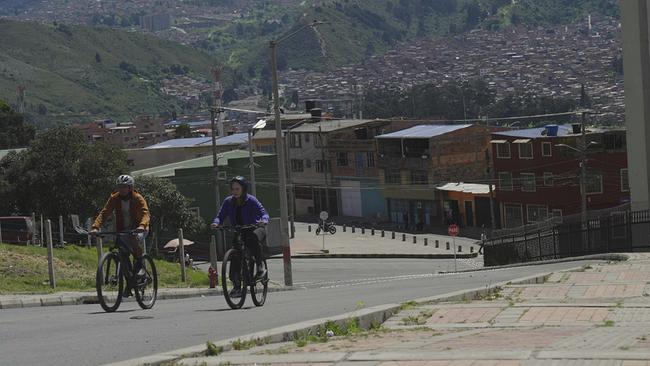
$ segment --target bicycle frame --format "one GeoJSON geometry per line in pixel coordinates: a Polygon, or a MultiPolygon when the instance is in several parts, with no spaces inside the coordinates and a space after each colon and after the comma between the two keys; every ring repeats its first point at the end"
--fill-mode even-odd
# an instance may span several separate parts
{"type": "Polygon", "coordinates": [[[242,231],[248,229],[255,229],[260,227],[257,225],[245,225],[247,226],[225,227],[219,228],[234,234],[232,250],[233,249],[237,250],[240,254],[240,269],[243,275],[242,282],[242,286],[248,286],[254,283],[254,279],[249,270],[250,263],[254,263],[253,256],[245,245],[242,236],[242,231]]]}

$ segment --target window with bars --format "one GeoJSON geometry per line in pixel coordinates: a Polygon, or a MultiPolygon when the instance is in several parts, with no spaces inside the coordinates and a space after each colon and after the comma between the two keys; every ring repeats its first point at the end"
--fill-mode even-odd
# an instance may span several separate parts
{"type": "Polygon", "coordinates": [[[337,166],[341,167],[348,166],[349,163],[348,158],[348,153],[346,152],[338,152],[337,155],[337,166]]]}
{"type": "Polygon", "coordinates": [[[533,173],[521,173],[520,177],[521,189],[522,192],[535,192],[536,190],[535,174],[533,173]]]}
{"type": "Polygon", "coordinates": [[[511,191],[513,190],[513,186],[512,175],[510,172],[499,172],[498,175],[499,185],[499,189],[502,191],[511,191]]]}
{"type": "Polygon", "coordinates": [[[304,170],[303,160],[299,159],[292,159],[291,162],[291,166],[292,172],[303,172],[304,170]]]}
{"type": "Polygon", "coordinates": [[[628,169],[621,169],[620,173],[621,177],[621,192],[629,192],[629,182],[628,169]]]}
{"type": "Polygon", "coordinates": [[[411,171],[411,183],[415,185],[427,185],[428,183],[428,176],[427,171],[419,170],[415,170],[417,171],[411,171]]]}
{"type": "Polygon", "coordinates": [[[401,174],[400,170],[396,169],[386,169],[385,172],[385,180],[387,184],[401,184],[401,174]]]}
{"type": "Polygon", "coordinates": [[[367,167],[374,167],[375,165],[375,157],[374,152],[368,152],[367,155],[367,167]]]}
{"type": "Polygon", "coordinates": [[[324,171],[330,172],[330,166],[329,161],[317,160],[315,161],[316,171],[320,173],[326,172],[324,171]]]}
{"type": "Polygon", "coordinates": [[[501,143],[497,144],[497,158],[502,159],[507,159],[511,158],[510,144],[506,142],[505,143],[501,143]]]}

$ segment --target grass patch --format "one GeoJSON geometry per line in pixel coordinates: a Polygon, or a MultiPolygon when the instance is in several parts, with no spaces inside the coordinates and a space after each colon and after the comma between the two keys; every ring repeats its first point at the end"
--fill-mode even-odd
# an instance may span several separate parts
{"type": "Polygon", "coordinates": [[[429,310],[423,310],[416,316],[412,316],[406,317],[401,319],[401,324],[404,325],[410,326],[415,325],[421,325],[425,324],[427,319],[428,319],[433,315],[433,311],[429,310]]]}
{"type": "MultiPolygon", "coordinates": [[[[97,252],[95,248],[88,248],[70,245],[60,249],[54,249],[54,264],[57,289],[50,289],[49,284],[47,249],[42,247],[0,244],[0,279],[0,294],[14,294],[51,293],[57,291],[95,291],[95,278],[97,267],[97,252]]],[[[155,260],[156,267],[158,272],[159,287],[208,287],[209,283],[207,274],[187,267],[187,283],[180,282],[180,266],[176,263],[172,263],[162,260],[155,260]]]]}
{"type": "Polygon", "coordinates": [[[311,343],[326,343],[330,338],[327,334],[329,331],[335,337],[349,336],[358,335],[364,332],[359,326],[359,322],[358,318],[348,319],[342,326],[332,321],[328,321],[325,325],[317,328],[315,332],[311,333],[305,333],[299,334],[293,339],[297,347],[303,347],[311,343]]]}
{"type": "Polygon", "coordinates": [[[263,345],[267,343],[265,340],[261,339],[257,339],[245,340],[243,341],[239,339],[236,339],[232,344],[232,348],[235,350],[248,350],[257,346],[259,346],[263,345]]]}
{"type": "Polygon", "coordinates": [[[223,353],[223,347],[218,347],[213,343],[207,340],[206,345],[207,349],[206,352],[206,356],[217,356],[223,353]]]}
{"type": "Polygon", "coordinates": [[[606,327],[613,327],[615,324],[616,323],[612,320],[606,320],[606,322],[605,320],[601,326],[606,327]]]}
{"type": "Polygon", "coordinates": [[[476,296],[476,300],[493,301],[500,299],[503,297],[501,293],[503,289],[504,288],[498,287],[497,287],[493,289],[486,292],[488,293],[484,294],[480,294],[476,296]]]}
{"type": "Polygon", "coordinates": [[[415,308],[418,304],[417,302],[413,301],[410,301],[400,304],[400,309],[401,311],[405,310],[409,310],[415,308]]]}

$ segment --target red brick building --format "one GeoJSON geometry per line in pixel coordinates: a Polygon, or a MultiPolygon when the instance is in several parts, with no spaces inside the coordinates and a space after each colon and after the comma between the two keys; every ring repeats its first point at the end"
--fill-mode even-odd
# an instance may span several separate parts
{"type": "MultiPolygon", "coordinates": [[[[564,125],[553,127],[552,125],[547,127],[492,133],[492,157],[494,176],[498,181],[497,196],[502,227],[516,227],[526,224],[543,221],[553,216],[563,216],[581,213],[580,165],[581,153],[566,146],[580,149],[582,139],[579,125],[564,125]]],[[[595,210],[615,207],[629,202],[629,194],[625,130],[609,130],[588,128],[586,132],[587,152],[587,173],[586,178],[587,210],[595,210]]]]}

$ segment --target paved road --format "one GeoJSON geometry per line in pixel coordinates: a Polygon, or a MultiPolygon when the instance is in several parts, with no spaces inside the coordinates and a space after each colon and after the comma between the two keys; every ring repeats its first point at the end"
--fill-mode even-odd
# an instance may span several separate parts
{"type": "Polygon", "coordinates": [[[315,273],[322,273],[328,267],[330,276],[321,275],[328,280],[345,277],[343,268],[372,268],[376,274],[372,279],[330,283],[311,281],[307,289],[270,294],[264,308],[248,308],[237,311],[230,311],[221,297],[160,301],[152,311],[140,311],[135,303],[123,304],[122,311],[110,314],[101,312],[98,305],[0,310],[0,365],[94,365],[123,360],[202,343],[208,340],[221,340],[305,320],[335,315],[354,310],[361,304],[371,306],[487,285],[520,277],[582,265],[585,262],[578,262],[449,275],[436,275],[431,271],[432,261],[394,260],[394,265],[386,265],[387,261],[363,260],[344,261],[308,259],[294,262],[297,275],[307,268],[314,268],[315,273]]]}

